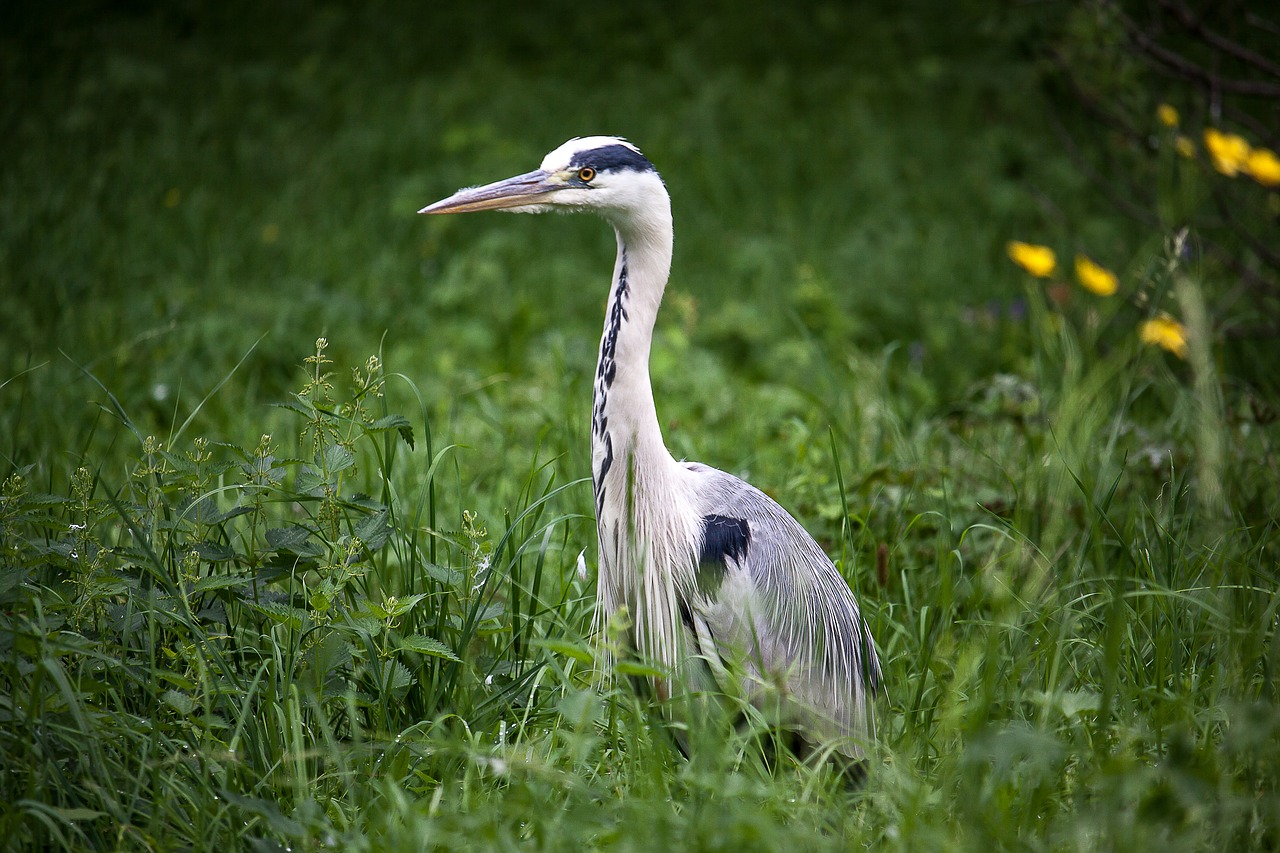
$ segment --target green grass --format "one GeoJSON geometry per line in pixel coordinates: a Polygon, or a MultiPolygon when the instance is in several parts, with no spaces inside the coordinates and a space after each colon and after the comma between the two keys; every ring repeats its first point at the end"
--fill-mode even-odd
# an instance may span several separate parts
{"type": "Polygon", "coordinates": [[[1276,404],[1248,376],[1223,373],[1222,341],[1195,340],[1186,361],[1136,342],[1137,304],[1168,305],[1223,291],[1224,276],[1101,208],[1045,123],[1038,64],[1022,47],[1054,26],[1041,8],[959,9],[951,22],[917,9],[825,6],[787,11],[559,6],[405,12],[394,5],[209,9],[138,4],[130,10],[6,11],[0,81],[0,454],[0,833],[16,849],[850,849],[1273,849],[1280,842],[1277,548],[1276,404]],[[671,450],[747,476],[794,511],[831,554],[863,603],[885,665],[880,754],[864,787],[848,791],[828,768],[762,761],[768,734],[699,729],[688,760],[674,748],[670,723],[644,694],[598,673],[586,414],[613,237],[587,218],[478,216],[423,222],[412,211],[462,186],[525,171],[566,137],[625,133],[658,163],[674,196],[676,265],[654,348],[654,385],[671,450]],[[1003,257],[1009,238],[1078,246],[1121,271],[1131,301],[1050,300],[1003,257]]]}

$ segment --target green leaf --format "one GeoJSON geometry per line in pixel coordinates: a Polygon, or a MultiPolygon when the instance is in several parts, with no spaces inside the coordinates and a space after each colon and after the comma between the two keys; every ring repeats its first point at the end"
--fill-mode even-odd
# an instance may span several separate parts
{"type": "Polygon", "coordinates": [[[218,520],[219,523],[232,519],[236,517],[254,512],[254,507],[243,505],[238,505],[223,513],[218,520]]]}
{"type": "Polygon", "coordinates": [[[192,592],[198,594],[209,591],[245,585],[249,582],[246,578],[236,575],[211,575],[199,579],[193,586],[192,592]]]}
{"type": "Polygon", "coordinates": [[[388,540],[392,531],[389,521],[389,512],[385,508],[382,511],[363,517],[352,532],[371,551],[375,551],[381,548],[388,540]]]}
{"type": "Polygon", "coordinates": [[[162,681],[178,690],[192,691],[196,690],[196,684],[192,679],[181,673],[161,668],[155,668],[149,671],[149,676],[152,681],[157,683],[162,681]]]}
{"type": "Polygon", "coordinates": [[[275,551],[285,551],[306,557],[319,557],[323,552],[321,547],[308,541],[311,534],[306,528],[296,525],[285,528],[271,528],[266,531],[266,539],[269,546],[275,551]]]}
{"type": "Polygon", "coordinates": [[[650,665],[643,664],[635,661],[622,660],[617,662],[614,666],[615,674],[630,676],[637,676],[653,678],[663,678],[669,674],[663,669],[650,665]]]}
{"type": "Polygon", "coordinates": [[[315,459],[315,464],[323,471],[331,475],[352,467],[355,463],[355,458],[350,450],[340,444],[325,444],[315,459]]]}
{"type": "Polygon", "coordinates": [[[410,686],[414,680],[411,672],[404,664],[396,660],[385,660],[371,668],[372,674],[376,677],[378,688],[384,693],[401,692],[410,686]]]}
{"type": "Polygon", "coordinates": [[[76,547],[75,543],[68,540],[63,540],[50,543],[47,547],[37,549],[37,553],[57,555],[69,559],[76,553],[76,547]]]}
{"type": "Polygon", "coordinates": [[[345,628],[356,633],[367,636],[375,636],[381,633],[384,627],[381,619],[366,613],[348,614],[345,620],[339,627],[345,628]]]}
{"type": "Polygon", "coordinates": [[[230,546],[225,544],[206,541],[196,543],[195,549],[203,561],[211,562],[226,562],[234,559],[236,555],[234,549],[230,546]]]}
{"type": "Polygon", "coordinates": [[[412,450],[415,446],[412,427],[408,419],[401,415],[394,414],[381,417],[365,428],[371,432],[379,432],[393,429],[397,430],[401,438],[412,450]]]}
{"type": "Polygon", "coordinates": [[[321,472],[307,465],[298,473],[295,486],[298,492],[309,494],[315,493],[330,482],[321,472]]]}
{"type": "Polygon", "coordinates": [[[1084,712],[1097,712],[1101,705],[1101,695],[1098,691],[1080,690],[1065,691],[1061,697],[1061,706],[1063,713],[1069,720],[1079,716],[1084,712]]]}
{"type": "Polygon", "coordinates": [[[71,503],[71,499],[47,493],[32,493],[23,496],[22,500],[22,504],[26,506],[36,507],[40,506],[47,507],[66,505],[71,503]]]}
{"type": "Polygon", "coordinates": [[[197,722],[205,729],[209,731],[226,731],[231,728],[231,724],[221,715],[214,713],[208,713],[198,717],[197,722]]]}
{"type": "Polygon", "coordinates": [[[434,564],[428,563],[423,565],[423,569],[428,576],[448,587],[459,591],[465,582],[465,576],[463,572],[434,564]]]}
{"type": "Polygon", "coordinates": [[[378,419],[366,427],[369,431],[385,431],[391,429],[398,429],[402,427],[410,426],[410,422],[404,416],[397,414],[390,414],[378,419]]]}
{"type": "Polygon", "coordinates": [[[460,659],[452,649],[442,642],[434,638],[420,634],[416,634],[400,639],[399,649],[446,659],[455,662],[460,662],[460,659]]]}
{"type": "Polygon", "coordinates": [[[315,413],[314,408],[308,405],[304,405],[296,400],[289,400],[287,401],[271,404],[272,406],[288,410],[307,418],[311,418],[315,413]]]}
{"type": "Polygon", "coordinates": [[[165,691],[162,698],[165,703],[176,710],[181,714],[185,716],[190,715],[195,708],[196,704],[193,698],[187,695],[171,689],[165,691]]]}
{"type": "Polygon", "coordinates": [[[205,497],[198,500],[186,503],[182,509],[183,517],[192,522],[207,525],[216,524],[222,520],[223,514],[212,497],[205,497]]]}
{"type": "MultiPolygon", "coordinates": [[[[276,464],[281,461],[272,456],[261,458],[254,458],[241,465],[241,471],[249,480],[267,481],[278,483],[282,481],[286,470],[282,465],[276,464]]],[[[288,464],[297,464],[297,460],[293,460],[288,464]]]]}
{"type": "Polygon", "coordinates": [[[28,570],[24,567],[16,566],[0,571],[0,595],[9,592],[27,579],[28,575],[28,570]]]}
{"type": "Polygon", "coordinates": [[[506,608],[504,604],[500,602],[495,602],[484,607],[476,614],[476,623],[484,623],[494,621],[500,621],[506,612],[506,608]]]}
{"type": "Polygon", "coordinates": [[[384,611],[389,617],[393,618],[398,617],[408,612],[421,600],[426,597],[426,594],[417,594],[403,598],[388,598],[382,603],[385,609],[384,611]]]}
{"type": "Polygon", "coordinates": [[[309,619],[308,614],[303,610],[278,602],[266,602],[258,604],[250,604],[254,609],[278,625],[286,625],[295,630],[300,630],[309,619]]]}
{"type": "Polygon", "coordinates": [[[558,639],[543,638],[532,640],[531,645],[545,649],[555,654],[571,658],[580,662],[589,664],[594,661],[594,656],[585,645],[558,639]]]}

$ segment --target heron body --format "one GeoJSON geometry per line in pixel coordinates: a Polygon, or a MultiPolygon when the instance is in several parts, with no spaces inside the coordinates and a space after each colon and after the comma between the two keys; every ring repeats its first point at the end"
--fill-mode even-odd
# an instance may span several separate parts
{"type": "Polygon", "coordinates": [[[598,623],[625,608],[631,619],[631,639],[638,651],[673,674],[657,683],[660,696],[684,687],[734,690],[758,705],[782,706],[780,722],[797,727],[807,741],[829,743],[853,758],[865,757],[872,735],[871,696],[882,677],[874,644],[851,591],[823,551],[799,523],[767,495],[738,478],[708,466],[674,459],[665,446],[657,417],[648,367],[654,325],[669,275],[674,241],[669,194],[653,165],[630,142],[609,136],[572,139],[547,155],[538,170],[503,181],[461,191],[420,211],[431,214],[496,209],[520,212],[589,211],[603,216],[616,230],[617,253],[594,381],[591,424],[593,485],[599,542],[598,623]]]}

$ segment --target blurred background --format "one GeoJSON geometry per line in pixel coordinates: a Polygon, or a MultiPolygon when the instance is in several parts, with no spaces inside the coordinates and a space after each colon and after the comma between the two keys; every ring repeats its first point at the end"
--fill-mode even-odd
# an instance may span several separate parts
{"type": "MultiPolygon", "coordinates": [[[[281,396],[314,336],[325,334],[342,357],[358,360],[378,348],[443,401],[497,374],[519,380],[553,359],[584,397],[613,249],[611,235],[594,221],[421,221],[413,211],[456,188],[527,170],[569,136],[613,133],[637,142],[664,174],[674,198],[678,246],[663,330],[694,347],[703,369],[749,380],[793,382],[833,352],[881,353],[912,403],[933,412],[961,401],[980,377],[1017,369],[1026,353],[1024,280],[1004,254],[1009,238],[1052,244],[1140,277],[1188,211],[1156,204],[1155,105],[1169,99],[1200,124],[1220,116],[1222,105],[1127,47],[1125,32],[1170,29],[1171,10],[1128,14],[1108,4],[955,3],[941,16],[931,3],[678,4],[355,4],[70,3],[6,5],[0,174],[0,330],[6,379],[31,368],[39,376],[3,390],[5,409],[51,386],[71,394],[85,367],[154,431],[189,408],[239,363],[229,413],[281,396]]],[[[1250,256],[1231,275],[1217,328],[1247,332],[1222,354],[1238,372],[1274,391],[1270,372],[1251,369],[1274,352],[1274,271],[1250,256]],[[1237,286],[1244,269],[1265,281],[1237,286]]],[[[7,430],[11,461],[37,456],[49,434],[30,406],[7,430]]],[[[1274,262],[1275,191],[1246,214],[1254,243],[1274,262]]],[[[1244,4],[1213,13],[1245,41],[1265,39],[1244,4]]],[[[1274,95],[1267,108],[1245,98],[1243,114],[1275,134],[1274,95]]],[[[1196,33],[1164,33],[1194,46],[1196,33]]]]}
{"type": "MultiPolygon", "coordinates": [[[[1082,245],[1111,264],[1122,263],[1143,238],[1098,192],[1062,142],[1071,130],[1086,147],[1102,144],[1068,98],[1049,99],[1048,34],[1070,10],[1046,4],[953,4],[942,17],[930,3],[802,3],[785,8],[723,4],[398,4],[82,3],[8,6],[5,15],[0,221],[0,320],[6,378],[31,368],[35,376],[4,390],[5,409],[54,385],[74,400],[86,397],[80,367],[91,371],[152,432],[182,417],[243,358],[225,403],[227,418],[286,394],[314,337],[326,334],[339,357],[360,360],[378,348],[440,400],[453,399],[496,375],[516,379],[568,374],[583,413],[613,249],[612,236],[597,222],[493,217],[424,221],[414,211],[459,187],[527,171],[552,147],[574,135],[621,134],[641,146],[669,182],[677,224],[677,255],[662,329],[682,339],[658,350],[660,382],[683,383],[687,360],[664,367],[672,346],[695,346],[699,365],[729,380],[792,382],[813,369],[814,347],[882,353],[921,406],[936,408],[963,398],[976,378],[1016,366],[1025,305],[1021,274],[1004,255],[1010,237],[1082,245]]],[[[51,434],[30,426],[33,404],[9,432],[11,460],[36,456],[51,434]]],[[[664,396],[677,415],[715,400],[664,396]]]]}

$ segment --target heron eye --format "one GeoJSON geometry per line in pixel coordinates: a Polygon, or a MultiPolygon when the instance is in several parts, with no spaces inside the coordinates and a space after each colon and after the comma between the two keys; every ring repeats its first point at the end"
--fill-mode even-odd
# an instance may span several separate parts
{"type": "Polygon", "coordinates": [[[585,183],[591,182],[596,176],[596,170],[590,167],[583,167],[578,171],[577,175],[580,180],[585,183]]]}

